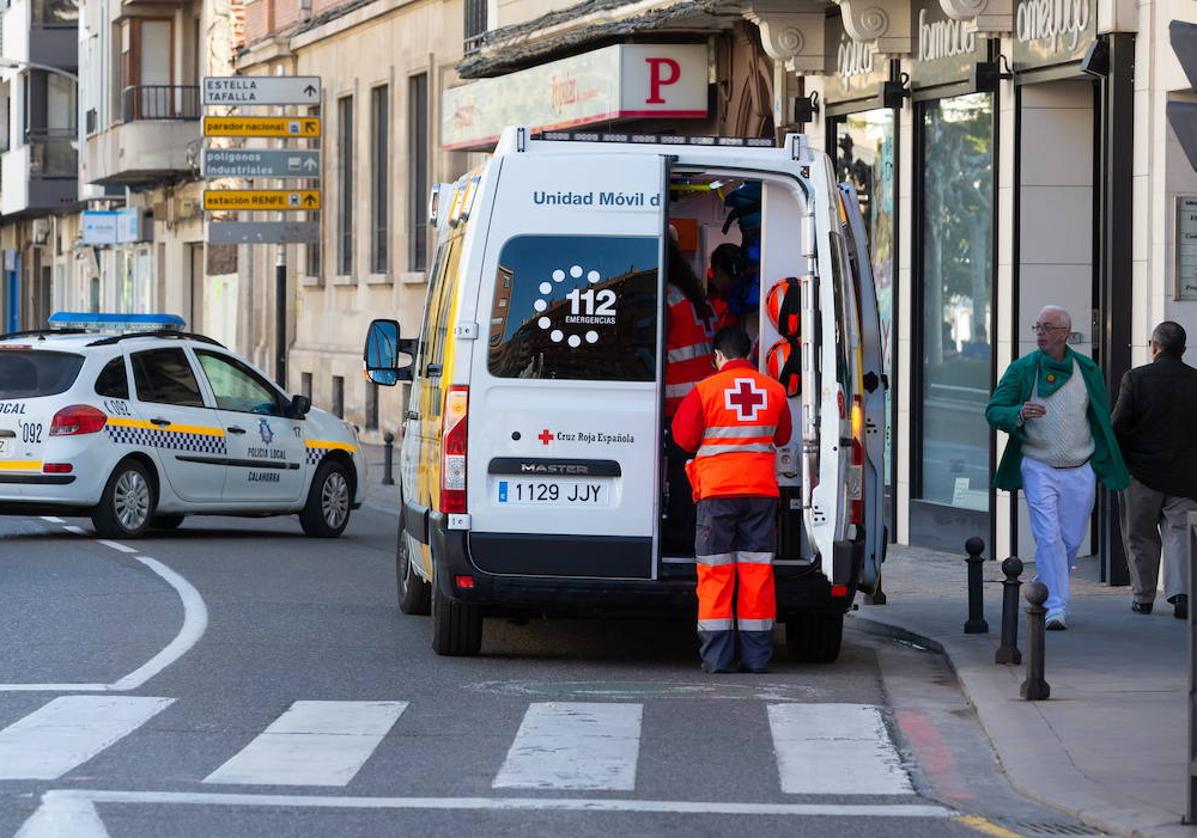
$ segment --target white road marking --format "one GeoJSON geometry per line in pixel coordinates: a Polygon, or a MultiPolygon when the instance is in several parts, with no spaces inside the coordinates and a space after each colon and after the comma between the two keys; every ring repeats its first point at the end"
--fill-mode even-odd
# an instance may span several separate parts
{"type": "Polygon", "coordinates": [[[204,601],[196,589],[183,577],[157,560],[147,556],[132,556],[133,560],[143,564],[169,584],[179,596],[184,610],[183,623],[176,637],[165,647],[144,664],[129,674],[110,684],[0,684],[0,692],[24,692],[37,691],[118,692],[136,689],[180,658],[196,644],[206,631],[208,616],[204,601]]]}
{"type": "Polygon", "coordinates": [[[140,552],[136,548],[125,545],[119,542],[108,540],[98,540],[98,543],[123,553],[130,554],[134,554],[140,552]]]}
{"type": "Polygon", "coordinates": [[[96,813],[95,804],[180,805],[342,810],[540,811],[615,812],[766,816],[913,818],[951,818],[958,813],[940,806],[917,804],[794,804],[612,799],[360,797],[175,792],[76,790],[51,790],[44,793],[39,807],[18,832],[16,838],[107,838],[108,834],[96,813]]]}
{"type": "Polygon", "coordinates": [[[68,696],[56,698],[0,732],[0,779],[55,779],[91,759],[106,748],[135,730],[174,701],[170,698],[119,696],[68,696]]]}
{"type": "Polygon", "coordinates": [[[297,701],[243,749],[205,779],[204,783],[319,786],[343,786],[349,783],[408,706],[407,702],[379,701],[297,701]]]}
{"type": "Polygon", "coordinates": [[[62,519],[57,517],[51,516],[40,516],[42,520],[54,524],[63,524],[66,522],[62,519]]]}
{"type": "Polygon", "coordinates": [[[504,763],[493,783],[494,788],[572,789],[602,790],[634,790],[643,705],[636,703],[551,702],[530,704],[504,763]]]}
{"type": "Polygon", "coordinates": [[[822,703],[818,704],[787,703],[768,705],[768,713],[777,763],[783,792],[797,794],[876,795],[904,795],[915,793],[878,709],[871,705],[822,703]]]}
{"type": "Polygon", "coordinates": [[[82,536],[86,535],[85,531],[81,528],[77,526],[72,525],[64,526],[64,530],[73,534],[77,535],[82,536]]]}

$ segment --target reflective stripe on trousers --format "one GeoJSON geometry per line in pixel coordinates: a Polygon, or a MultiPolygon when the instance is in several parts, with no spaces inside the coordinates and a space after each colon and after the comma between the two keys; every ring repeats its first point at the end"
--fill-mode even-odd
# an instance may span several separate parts
{"type": "Polygon", "coordinates": [[[698,564],[711,566],[730,565],[736,563],[736,554],[732,553],[723,553],[720,554],[696,556],[696,561],[698,564]]]}

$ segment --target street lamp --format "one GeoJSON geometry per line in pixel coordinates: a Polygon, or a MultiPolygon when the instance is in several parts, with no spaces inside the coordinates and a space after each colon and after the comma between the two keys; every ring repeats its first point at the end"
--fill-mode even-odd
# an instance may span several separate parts
{"type": "Polygon", "coordinates": [[[77,85],[80,82],[78,76],[60,68],[48,65],[8,58],[0,56],[0,68],[19,69],[34,69],[63,76],[69,79],[77,85]]]}

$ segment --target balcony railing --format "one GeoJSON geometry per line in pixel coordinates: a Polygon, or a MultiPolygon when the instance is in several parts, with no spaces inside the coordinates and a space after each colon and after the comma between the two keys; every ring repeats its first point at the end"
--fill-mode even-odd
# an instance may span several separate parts
{"type": "Polygon", "coordinates": [[[196,86],[156,85],[138,85],[125,87],[122,93],[122,122],[129,122],[143,120],[199,120],[201,115],[201,103],[200,88],[196,86]]]}
{"type": "Polygon", "coordinates": [[[78,171],[78,142],[75,132],[55,131],[30,132],[26,138],[30,147],[30,175],[46,178],[76,178],[78,171]]]}
{"type": "Polygon", "coordinates": [[[468,55],[479,50],[488,28],[487,13],[488,0],[465,0],[464,12],[465,16],[464,25],[464,54],[468,55]]]}

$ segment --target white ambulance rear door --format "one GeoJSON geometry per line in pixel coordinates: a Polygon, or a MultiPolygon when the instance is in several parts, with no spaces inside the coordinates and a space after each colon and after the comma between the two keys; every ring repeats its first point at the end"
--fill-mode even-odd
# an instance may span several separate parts
{"type": "Polygon", "coordinates": [[[885,452],[887,433],[886,391],[888,386],[884,373],[883,344],[876,289],[869,249],[868,235],[855,189],[850,183],[841,183],[839,187],[846,219],[845,230],[858,295],[863,367],[863,402],[865,417],[865,461],[863,475],[865,554],[860,583],[861,587],[870,593],[875,591],[880,575],[880,565],[884,558],[887,537],[884,512],[885,452]]]}
{"type": "MultiPolygon", "coordinates": [[[[556,536],[612,545],[612,565],[600,567],[554,563],[563,575],[647,578],[654,576],[659,505],[661,334],[660,312],[663,208],[668,182],[668,159],[648,148],[628,153],[570,149],[570,144],[531,143],[531,150],[497,156],[498,178],[480,275],[477,315],[479,342],[472,361],[468,465],[472,540],[481,546],[489,534],[543,536],[545,549],[560,549],[556,536]]],[[[547,572],[530,557],[527,568],[509,566],[509,572],[547,572]]]]}

